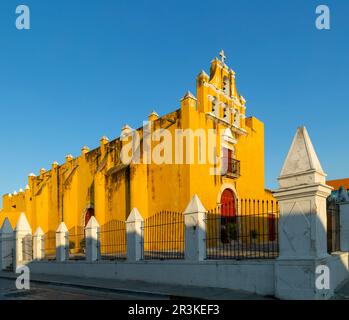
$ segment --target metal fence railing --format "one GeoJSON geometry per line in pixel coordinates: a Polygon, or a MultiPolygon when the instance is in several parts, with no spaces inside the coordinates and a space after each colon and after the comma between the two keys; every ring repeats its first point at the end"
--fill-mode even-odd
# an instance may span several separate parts
{"type": "Polygon", "coordinates": [[[23,237],[22,242],[22,261],[31,261],[33,258],[33,238],[31,234],[23,237]]]}
{"type": "Polygon", "coordinates": [[[273,201],[241,199],[230,203],[225,203],[214,209],[207,212],[206,217],[206,255],[207,259],[272,259],[277,257],[279,253],[278,233],[279,211],[277,202],[273,201]]]}
{"type": "Polygon", "coordinates": [[[161,260],[184,259],[184,236],[185,230],[183,213],[168,211],[162,211],[150,217],[145,220],[142,230],[143,234],[142,253],[142,258],[146,260],[161,260]]]}
{"type": "Polygon", "coordinates": [[[69,230],[69,259],[72,260],[84,260],[86,257],[86,245],[85,232],[84,227],[78,226],[74,227],[69,230]]]}
{"type": "Polygon", "coordinates": [[[340,214],[339,205],[336,200],[330,197],[327,200],[327,241],[328,253],[331,254],[331,253],[340,251],[340,214]]]}
{"type": "Polygon", "coordinates": [[[15,241],[13,235],[7,235],[2,238],[2,266],[3,270],[9,271],[13,271],[14,265],[14,251],[15,241]]]}
{"type": "Polygon", "coordinates": [[[45,260],[47,260],[51,261],[56,260],[56,232],[54,231],[48,231],[44,236],[44,240],[43,238],[44,244],[43,246],[44,250],[44,256],[45,260]]]}
{"type": "Polygon", "coordinates": [[[124,221],[113,220],[100,227],[98,238],[99,239],[98,244],[99,248],[100,256],[102,260],[117,260],[122,259],[120,260],[126,259],[126,225],[124,221]]]}

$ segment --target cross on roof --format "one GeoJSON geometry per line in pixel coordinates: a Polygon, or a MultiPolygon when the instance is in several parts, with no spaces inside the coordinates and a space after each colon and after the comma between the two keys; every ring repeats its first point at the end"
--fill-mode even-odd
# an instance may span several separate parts
{"type": "Polygon", "coordinates": [[[221,60],[224,65],[226,57],[224,51],[225,50],[220,50],[222,51],[218,54],[221,56],[221,60]]]}

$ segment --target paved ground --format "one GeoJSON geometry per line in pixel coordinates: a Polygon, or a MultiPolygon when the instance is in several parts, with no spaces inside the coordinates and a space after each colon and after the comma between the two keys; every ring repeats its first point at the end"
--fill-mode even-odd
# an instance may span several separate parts
{"type": "Polygon", "coordinates": [[[337,291],[335,297],[332,299],[339,300],[349,300],[349,280],[338,290],[337,291]]]}
{"type": "MultiPolygon", "coordinates": [[[[152,297],[144,294],[110,292],[101,290],[90,290],[82,288],[44,284],[32,283],[29,291],[18,291],[15,287],[15,283],[13,279],[6,279],[0,278],[0,300],[131,300],[135,299],[146,300],[152,299],[152,297]]],[[[166,299],[166,297],[159,297],[159,299],[166,299]]]]}
{"type": "Polygon", "coordinates": [[[215,299],[230,300],[250,300],[271,299],[271,298],[259,296],[244,292],[226,289],[214,288],[205,288],[190,286],[166,285],[153,284],[137,281],[123,281],[104,279],[83,278],[51,275],[31,275],[31,283],[32,293],[16,293],[14,282],[17,276],[15,274],[6,272],[0,272],[0,281],[4,281],[4,290],[2,290],[2,282],[0,282],[0,299],[11,298],[11,294],[15,294],[12,298],[33,299],[117,299],[135,299],[139,300],[156,299],[181,299],[188,298],[217,300],[215,299]]]}

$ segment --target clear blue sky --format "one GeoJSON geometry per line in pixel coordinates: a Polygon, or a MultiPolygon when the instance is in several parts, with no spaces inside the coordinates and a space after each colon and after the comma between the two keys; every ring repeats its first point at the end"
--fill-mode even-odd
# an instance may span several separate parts
{"type": "Polygon", "coordinates": [[[314,1],[310,0],[235,0],[210,2],[188,1],[52,0],[0,0],[0,100],[1,117],[0,132],[1,149],[0,176],[0,194],[11,192],[25,186],[29,172],[37,173],[42,166],[49,169],[53,161],[63,162],[66,154],[79,155],[82,146],[97,147],[103,134],[112,139],[119,135],[122,125],[127,122],[134,127],[139,127],[153,108],[162,115],[179,107],[179,100],[188,89],[195,93],[195,78],[201,69],[209,70],[210,62],[223,47],[228,58],[227,63],[236,71],[238,90],[247,100],[248,114],[255,116],[265,122],[266,186],[272,188],[277,187],[276,180],[297,126],[306,125],[322,164],[329,178],[349,177],[347,131],[349,124],[348,91],[349,61],[349,2],[345,0],[314,1]],[[331,31],[320,31],[315,28],[315,7],[320,4],[329,4],[331,11],[331,31]],[[31,10],[31,31],[18,31],[15,27],[15,7],[20,4],[29,5],[31,10]]]}

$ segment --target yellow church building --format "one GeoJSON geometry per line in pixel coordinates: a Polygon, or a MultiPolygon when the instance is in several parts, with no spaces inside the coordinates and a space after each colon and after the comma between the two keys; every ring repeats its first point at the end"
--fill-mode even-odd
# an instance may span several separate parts
{"type": "Polygon", "coordinates": [[[264,188],[264,124],[254,117],[246,117],[246,100],[237,92],[235,72],[227,66],[223,50],[220,59],[216,58],[211,63],[210,73],[201,70],[196,80],[196,96],[189,92],[182,98],[177,110],[160,117],[154,111],[150,114],[147,121],[139,128],[135,130],[126,125],[122,129],[120,137],[110,141],[105,137],[101,138],[99,147],[93,150],[83,147],[79,156],[75,157],[68,155],[65,162],[60,165],[55,162],[49,170],[41,169],[38,175],[31,174],[28,178],[28,185],[24,190],[3,196],[3,207],[0,213],[0,227],[6,216],[14,228],[21,212],[25,213],[33,231],[41,227],[45,234],[54,233],[62,220],[72,233],[80,234],[91,216],[95,216],[102,227],[113,221],[125,221],[133,208],[137,208],[144,219],[151,217],[163,211],[183,212],[191,198],[197,194],[207,211],[221,206],[221,215],[235,216],[242,207],[242,203],[247,199],[256,199],[262,203],[274,201],[271,192],[264,188]]]}

